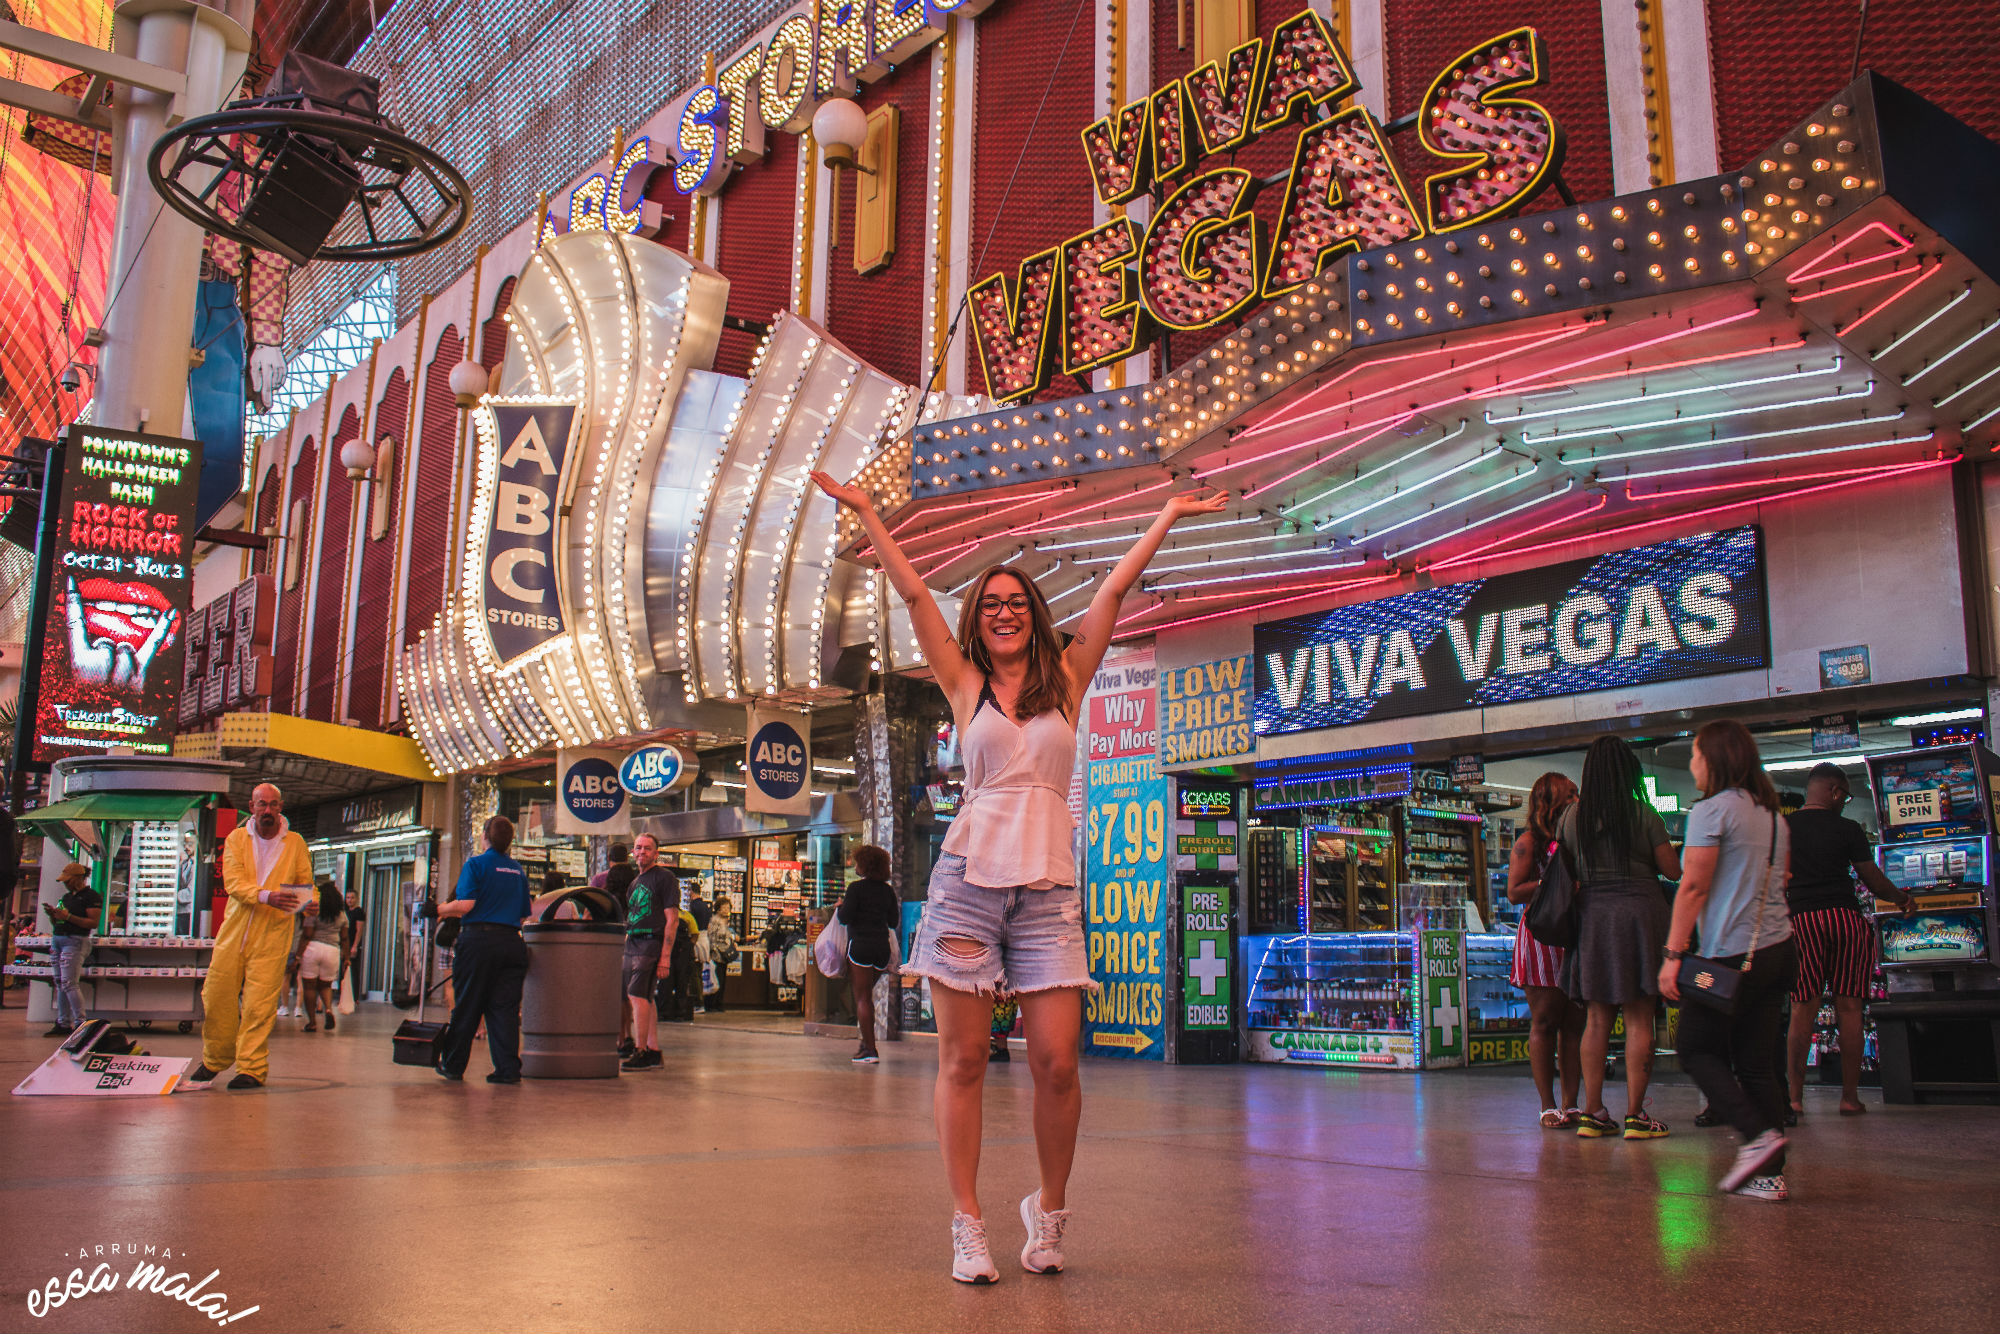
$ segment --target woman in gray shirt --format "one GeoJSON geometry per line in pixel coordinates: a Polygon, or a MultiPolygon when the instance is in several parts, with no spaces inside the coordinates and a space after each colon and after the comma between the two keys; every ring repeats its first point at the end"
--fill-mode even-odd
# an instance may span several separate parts
{"type": "Polygon", "coordinates": [[[1719,1188],[1775,1201],[1788,1197],[1783,1177],[1787,1140],[1782,1131],[1788,1098],[1778,1063],[1784,1000],[1794,984],[1797,963],[1784,887],[1789,861],[1789,830],[1751,734],[1739,723],[1720,719],[1696,731],[1690,772],[1705,797],[1690,809],[1685,843],[1686,867],[1672,919],[1658,986],[1669,999],[1680,1000],[1679,963],[1698,935],[1701,957],[1743,971],[1731,1014],[1692,1000],[1682,1006],[1677,1040],[1681,1062],[1718,1114],[1740,1132],[1745,1142],[1719,1188]]]}

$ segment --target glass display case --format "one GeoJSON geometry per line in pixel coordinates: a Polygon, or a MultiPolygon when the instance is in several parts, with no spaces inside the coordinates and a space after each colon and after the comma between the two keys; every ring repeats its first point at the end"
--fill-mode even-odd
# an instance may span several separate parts
{"type": "Polygon", "coordinates": [[[1299,929],[1301,886],[1300,861],[1301,831],[1293,828],[1254,827],[1248,832],[1249,873],[1246,930],[1251,933],[1287,932],[1299,929]]]}
{"type": "Polygon", "coordinates": [[[1308,826],[1304,832],[1307,847],[1306,884],[1310,914],[1300,925],[1312,932],[1379,931],[1396,930],[1398,903],[1396,890],[1401,874],[1391,806],[1356,805],[1338,808],[1338,821],[1308,826]]]}
{"type": "Polygon", "coordinates": [[[1526,1061],[1529,1014],[1525,993],[1510,982],[1516,936],[1510,931],[1503,934],[1468,933],[1465,937],[1465,986],[1467,1013],[1468,1061],[1471,1065],[1526,1061]]]}
{"type": "Polygon", "coordinates": [[[1245,936],[1241,942],[1243,972],[1252,979],[1247,1005],[1248,1060],[1412,1069],[1419,1063],[1413,1032],[1414,967],[1411,936],[1393,932],[1245,936]]]}

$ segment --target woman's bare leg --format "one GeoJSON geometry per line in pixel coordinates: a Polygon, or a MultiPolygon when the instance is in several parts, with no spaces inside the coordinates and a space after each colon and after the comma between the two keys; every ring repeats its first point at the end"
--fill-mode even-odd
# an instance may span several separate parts
{"type": "Polygon", "coordinates": [[[983,1083],[987,1066],[987,1041],[992,1009],[992,997],[953,989],[932,979],[932,1000],[939,1036],[939,1067],[934,1093],[934,1116],[955,1210],[981,1218],[977,1194],[977,1178],[981,1147],[983,1083]]]}
{"type": "Polygon", "coordinates": [[[1029,1060],[1034,1083],[1034,1124],[1041,1184],[1041,1209],[1052,1212],[1066,1208],[1066,1186],[1073,1164],[1081,1110],[1081,1092],[1078,1071],[1078,1049],[1082,1010],[1080,989],[1064,988],[1021,995],[1029,1060]]]}

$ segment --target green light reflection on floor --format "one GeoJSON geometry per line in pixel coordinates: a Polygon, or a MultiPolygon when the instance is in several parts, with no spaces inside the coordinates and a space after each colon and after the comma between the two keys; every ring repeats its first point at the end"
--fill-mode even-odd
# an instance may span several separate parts
{"type": "Polygon", "coordinates": [[[1699,1166],[1669,1161],[1660,1162],[1657,1220],[1661,1258],[1667,1271],[1677,1274],[1683,1272],[1697,1252],[1710,1245],[1712,1197],[1709,1183],[1699,1166]]]}

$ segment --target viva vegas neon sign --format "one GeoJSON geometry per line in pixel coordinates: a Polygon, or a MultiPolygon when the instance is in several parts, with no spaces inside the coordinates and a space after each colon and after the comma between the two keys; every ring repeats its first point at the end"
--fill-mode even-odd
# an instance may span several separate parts
{"type": "Polygon", "coordinates": [[[1023,260],[1013,278],[997,273],[972,286],[967,296],[989,395],[1002,402],[1016,402],[1044,388],[1055,373],[1080,374],[1133,355],[1161,330],[1188,332],[1220,325],[1308,281],[1338,256],[1493,220],[1530,201],[1559,170],[1566,150],[1562,130],[1543,106],[1511,95],[1546,80],[1547,49],[1534,28],[1520,27],[1469,49],[1434,79],[1414,118],[1423,147],[1445,163],[1414,200],[1384,142],[1384,128],[1364,107],[1321,113],[1360,88],[1352,63],[1319,14],[1309,10],[1084,129],[1080,137],[1099,200],[1116,207],[1150,194],[1159,200],[1146,224],[1121,216],[1023,260]],[[1246,169],[1230,165],[1197,172],[1203,161],[1295,124],[1301,125],[1281,207],[1269,227],[1251,211],[1262,184],[1246,169]]]}

